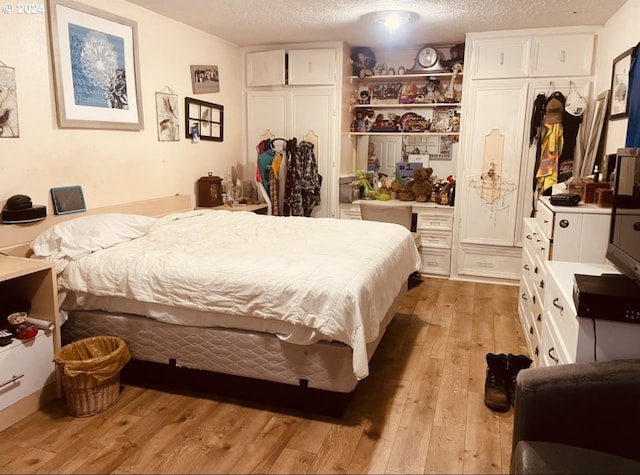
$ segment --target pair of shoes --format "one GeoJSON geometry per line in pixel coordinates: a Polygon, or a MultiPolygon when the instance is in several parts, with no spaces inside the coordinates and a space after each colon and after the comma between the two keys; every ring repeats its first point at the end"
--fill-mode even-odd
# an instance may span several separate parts
{"type": "Polygon", "coordinates": [[[486,357],[487,365],[484,402],[486,406],[495,411],[500,412],[506,412],[514,403],[515,390],[517,374],[523,369],[529,368],[533,361],[525,355],[499,354],[487,353],[486,357]]]}

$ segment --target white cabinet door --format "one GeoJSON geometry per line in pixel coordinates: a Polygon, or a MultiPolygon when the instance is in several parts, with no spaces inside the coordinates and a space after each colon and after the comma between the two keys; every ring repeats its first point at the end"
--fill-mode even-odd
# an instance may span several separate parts
{"type": "Polygon", "coordinates": [[[521,81],[498,80],[477,82],[472,85],[465,108],[468,114],[465,120],[466,131],[461,156],[464,164],[461,179],[456,185],[456,208],[459,213],[460,233],[459,242],[470,244],[513,246],[516,239],[515,235],[518,203],[518,191],[525,122],[525,114],[528,84],[521,81]],[[487,138],[495,130],[503,137],[501,150],[486,150],[487,138]],[[496,162],[495,171],[491,173],[490,162],[496,162]]]}
{"type": "Polygon", "coordinates": [[[531,76],[536,77],[571,76],[591,76],[594,41],[594,34],[586,33],[585,34],[555,35],[540,37],[534,37],[532,41],[532,63],[531,76]]]}
{"type": "Polygon", "coordinates": [[[257,158],[256,146],[265,132],[269,131],[277,137],[287,139],[296,138],[299,142],[312,130],[318,137],[318,146],[315,152],[318,165],[318,171],[323,178],[321,189],[321,203],[312,213],[312,217],[330,217],[332,212],[337,216],[337,200],[338,192],[334,175],[336,164],[334,139],[337,135],[334,122],[335,94],[332,87],[315,87],[302,89],[271,91],[250,91],[247,96],[248,132],[247,136],[250,174],[254,169],[257,158]]]}
{"type": "Polygon", "coordinates": [[[335,83],[335,50],[331,49],[306,49],[304,50],[289,50],[288,55],[288,84],[293,85],[329,85],[335,83]]]}
{"type": "Polygon", "coordinates": [[[285,85],[285,50],[275,50],[270,51],[247,53],[246,58],[246,64],[247,86],[250,87],[262,86],[285,85]]]}
{"type": "Polygon", "coordinates": [[[517,37],[479,38],[474,38],[471,43],[471,78],[476,79],[527,77],[528,73],[530,44],[530,36],[517,37]]]}
{"type": "Polygon", "coordinates": [[[402,162],[402,137],[398,136],[371,136],[369,139],[369,143],[373,143],[375,156],[378,158],[380,166],[379,173],[383,173],[390,177],[395,177],[396,163],[402,162]]]}

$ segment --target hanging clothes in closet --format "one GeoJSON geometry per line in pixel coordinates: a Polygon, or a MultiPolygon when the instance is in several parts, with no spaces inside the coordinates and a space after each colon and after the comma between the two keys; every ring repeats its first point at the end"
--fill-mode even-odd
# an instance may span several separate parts
{"type": "Polygon", "coordinates": [[[264,188],[267,195],[271,201],[273,215],[279,215],[279,172],[283,156],[282,151],[278,151],[273,142],[280,141],[284,141],[284,139],[265,139],[260,142],[257,147],[258,153],[256,175],[256,179],[264,188]]]}
{"type": "Polygon", "coordinates": [[[310,217],[313,209],[320,204],[320,194],[322,178],[319,174],[313,143],[304,140],[298,143],[296,138],[287,141],[286,150],[287,171],[286,175],[282,215],[287,216],[301,216],[310,217]]]}
{"type": "Polygon", "coordinates": [[[534,185],[534,191],[543,195],[551,195],[553,185],[567,181],[574,173],[574,154],[579,127],[582,122],[582,109],[577,115],[571,114],[565,110],[565,97],[561,92],[555,91],[548,98],[541,94],[536,97],[530,130],[530,144],[533,143],[534,134],[537,134],[537,146],[534,185]]]}

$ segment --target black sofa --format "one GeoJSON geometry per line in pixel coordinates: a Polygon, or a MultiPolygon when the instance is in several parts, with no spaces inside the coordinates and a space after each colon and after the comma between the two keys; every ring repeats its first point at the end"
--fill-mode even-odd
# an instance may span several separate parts
{"type": "Polygon", "coordinates": [[[591,363],[581,363],[525,369],[518,374],[516,386],[511,470],[513,474],[566,473],[586,474],[629,473],[640,474],[640,360],[619,360],[591,363]]]}

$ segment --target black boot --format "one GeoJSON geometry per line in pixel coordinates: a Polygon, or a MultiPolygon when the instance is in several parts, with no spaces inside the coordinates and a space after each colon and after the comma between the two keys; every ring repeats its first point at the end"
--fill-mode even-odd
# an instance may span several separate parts
{"type": "Polygon", "coordinates": [[[486,406],[495,411],[502,412],[508,411],[510,407],[507,384],[508,384],[508,357],[504,354],[497,354],[487,353],[486,357],[487,365],[484,402],[486,406]]]}
{"type": "Polygon", "coordinates": [[[532,363],[531,359],[525,355],[518,355],[508,354],[508,394],[511,406],[513,406],[515,402],[516,378],[520,370],[529,368],[532,363]]]}

